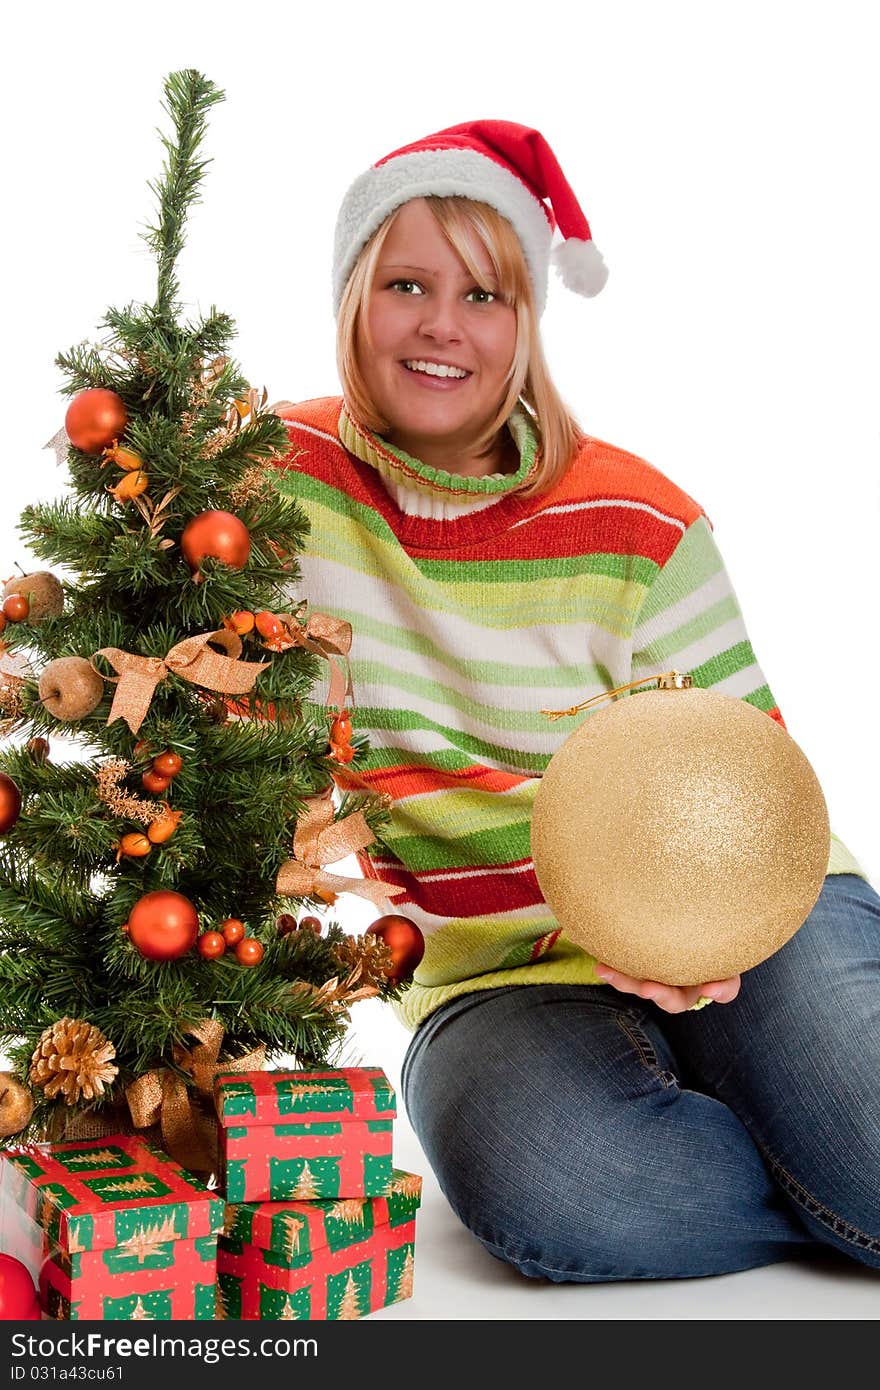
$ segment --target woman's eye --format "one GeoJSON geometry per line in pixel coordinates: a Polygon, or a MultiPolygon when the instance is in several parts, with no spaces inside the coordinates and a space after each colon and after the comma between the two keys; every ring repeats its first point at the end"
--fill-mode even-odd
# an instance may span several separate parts
{"type": "MultiPolygon", "coordinates": [[[[417,290],[420,296],[424,292],[418,282],[405,279],[394,280],[389,286],[390,289],[400,290],[412,298],[411,291],[417,290]]],[[[475,286],[468,294],[468,299],[472,295],[484,296],[476,302],[487,304],[498,298],[495,293],[475,286]]]]}

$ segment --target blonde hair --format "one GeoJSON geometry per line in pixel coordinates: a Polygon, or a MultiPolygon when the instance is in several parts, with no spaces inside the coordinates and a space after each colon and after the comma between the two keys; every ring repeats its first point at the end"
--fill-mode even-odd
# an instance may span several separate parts
{"type": "MultiPolygon", "coordinates": [[[[476,233],[489,255],[502,299],[516,308],[516,348],[507,380],[507,393],[491,421],[476,443],[477,454],[488,454],[499,430],[503,428],[518,401],[527,408],[539,440],[540,458],[533,477],[517,493],[525,497],[550,491],[561,478],[586,435],[563,402],[551,378],[543,352],[531,281],[520,241],[510,222],[488,204],[459,196],[430,196],[424,200],[447,238],[479,285],[482,278],[469,250],[467,233],[476,233]]],[[[356,346],[362,314],[364,335],[369,343],[365,312],[382,248],[401,208],[397,208],[387,217],[360,252],[342,296],[337,323],[337,366],[347,408],[369,430],[382,436],[391,428],[371,401],[358,364],[356,346]]]]}

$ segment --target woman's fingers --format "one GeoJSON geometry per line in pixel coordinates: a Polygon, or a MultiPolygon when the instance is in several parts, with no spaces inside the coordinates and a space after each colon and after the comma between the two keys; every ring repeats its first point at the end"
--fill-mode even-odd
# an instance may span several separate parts
{"type": "Polygon", "coordinates": [[[676,987],[658,982],[631,977],[604,964],[597,962],[595,974],[619,991],[632,994],[655,1003],[662,1010],[672,1013],[682,1012],[691,1008],[701,997],[706,996],[719,1003],[731,1002],[739,992],[741,979],[739,975],[723,980],[712,981],[700,986],[676,987]]]}

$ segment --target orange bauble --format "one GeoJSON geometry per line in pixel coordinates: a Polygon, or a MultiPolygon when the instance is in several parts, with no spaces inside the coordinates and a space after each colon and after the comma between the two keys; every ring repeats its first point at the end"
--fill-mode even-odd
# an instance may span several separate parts
{"type": "Polygon", "coordinates": [[[88,454],[97,455],[123,433],[127,423],[127,411],[122,398],[110,389],[94,388],[79,393],[69,405],[65,418],[65,428],[72,445],[88,454]]]}
{"type": "Polygon", "coordinates": [[[20,791],[14,780],[4,773],[0,773],[0,835],[7,833],[17,821],[21,810],[22,800],[20,791]]]}
{"type": "Polygon", "coordinates": [[[406,917],[398,914],[386,914],[375,921],[367,929],[367,933],[375,935],[382,940],[391,953],[394,967],[389,973],[389,977],[395,984],[411,977],[423,957],[424,951],[424,938],[421,931],[416,924],[406,917]]]}
{"type": "Polygon", "coordinates": [[[133,944],[143,957],[151,960],[164,961],[179,958],[192,948],[197,939],[199,923],[198,914],[192,902],[183,895],[170,890],[158,890],[145,895],[135,903],[129,915],[127,930],[133,944]]]}
{"type": "Polygon", "coordinates": [[[193,570],[197,570],[201,559],[213,556],[232,568],[241,569],[246,564],[250,553],[250,535],[243,522],[231,512],[220,510],[210,510],[201,513],[188,522],[183,531],[180,542],[182,551],[187,562],[193,570]]]}

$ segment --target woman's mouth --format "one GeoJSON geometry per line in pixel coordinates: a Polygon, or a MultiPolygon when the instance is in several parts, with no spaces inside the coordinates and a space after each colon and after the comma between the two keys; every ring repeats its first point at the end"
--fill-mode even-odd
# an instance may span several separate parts
{"type": "Polygon", "coordinates": [[[409,359],[397,363],[410,380],[430,390],[438,391],[449,391],[465,385],[473,373],[467,372],[465,376],[455,375],[438,375],[435,364],[426,363],[419,359],[409,359]],[[407,367],[407,361],[413,364],[407,367]]]}

